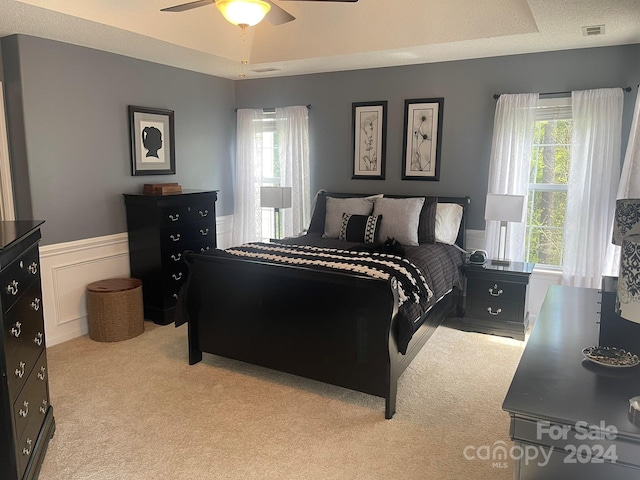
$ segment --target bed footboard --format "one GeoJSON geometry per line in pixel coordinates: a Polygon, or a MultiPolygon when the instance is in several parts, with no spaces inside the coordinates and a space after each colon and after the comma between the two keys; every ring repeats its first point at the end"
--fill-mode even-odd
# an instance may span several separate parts
{"type": "Polygon", "coordinates": [[[388,351],[396,343],[389,341],[393,318],[397,312],[397,293],[388,281],[373,279],[357,275],[317,271],[306,268],[277,265],[225,257],[189,253],[186,257],[189,267],[189,278],[184,294],[184,309],[189,325],[189,360],[191,364],[198,362],[204,352],[219,355],[383,397],[387,402],[387,413],[395,411],[396,378],[392,378],[391,360],[397,353],[388,351]]]}

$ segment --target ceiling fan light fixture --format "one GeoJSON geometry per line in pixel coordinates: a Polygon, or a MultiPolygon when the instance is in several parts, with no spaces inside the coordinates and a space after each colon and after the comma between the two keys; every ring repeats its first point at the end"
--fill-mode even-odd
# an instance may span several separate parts
{"type": "Polygon", "coordinates": [[[271,8],[270,4],[262,0],[216,0],[215,4],[227,21],[235,25],[242,26],[242,25],[251,26],[255,25],[262,21],[271,8]]]}

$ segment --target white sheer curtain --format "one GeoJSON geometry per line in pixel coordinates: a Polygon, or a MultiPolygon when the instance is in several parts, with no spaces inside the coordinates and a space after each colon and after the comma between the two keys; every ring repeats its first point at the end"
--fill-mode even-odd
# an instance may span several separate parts
{"type": "MultiPolygon", "coordinates": [[[[535,93],[529,94],[504,94],[500,96],[496,107],[489,172],[488,193],[501,194],[528,195],[529,171],[534,133],[537,103],[539,95],[535,93]]],[[[524,261],[524,251],[525,224],[510,223],[508,227],[508,237],[506,241],[505,257],[515,261],[524,261]]],[[[486,243],[486,249],[490,258],[497,258],[500,233],[500,221],[487,220],[485,233],[486,243]]]]}
{"type": "Polygon", "coordinates": [[[628,198],[640,198],[640,93],[637,93],[631,129],[628,142],[617,195],[617,199],[628,198]]]}
{"type": "Polygon", "coordinates": [[[234,206],[234,214],[232,238],[233,245],[237,245],[251,241],[259,241],[261,237],[261,216],[259,187],[262,179],[262,165],[263,153],[262,149],[263,115],[262,109],[238,109],[237,116],[236,162],[235,175],[234,206]]]}
{"type": "MultiPolygon", "coordinates": [[[[260,187],[263,182],[264,166],[267,156],[263,150],[264,114],[262,109],[238,109],[237,114],[237,136],[234,205],[234,226],[232,234],[233,245],[262,240],[262,210],[260,204],[260,187]]],[[[304,106],[275,108],[275,140],[278,156],[276,160],[279,164],[280,186],[292,187],[292,208],[280,210],[283,214],[284,236],[297,235],[307,227],[310,220],[309,142],[308,121],[308,108],[304,106]]]]}
{"type": "Polygon", "coordinates": [[[621,136],[623,93],[620,88],[572,92],[573,127],[571,153],[571,163],[568,186],[563,255],[563,285],[599,288],[605,266],[611,261],[606,258],[608,247],[611,243],[616,193],[620,171],[621,136]]]}
{"type": "Polygon", "coordinates": [[[308,107],[304,106],[291,106],[293,107],[276,108],[276,129],[278,137],[278,150],[279,154],[281,186],[292,186],[292,208],[283,210],[283,224],[285,236],[298,235],[309,226],[310,218],[310,192],[309,157],[308,107]]]}

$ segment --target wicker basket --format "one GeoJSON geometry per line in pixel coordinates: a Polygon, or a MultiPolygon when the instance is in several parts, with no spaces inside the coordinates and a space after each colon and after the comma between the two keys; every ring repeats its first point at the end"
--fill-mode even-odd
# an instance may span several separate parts
{"type": "Polygon", "coordinates": [[[142,281],[134,278],[114,278],[95,282],[87,285],[87,306],[89,333],[91,339],[102,342],[114,342],[129,339],[139,335],[144,332],[144,317],[142,291],[142,281]]]}

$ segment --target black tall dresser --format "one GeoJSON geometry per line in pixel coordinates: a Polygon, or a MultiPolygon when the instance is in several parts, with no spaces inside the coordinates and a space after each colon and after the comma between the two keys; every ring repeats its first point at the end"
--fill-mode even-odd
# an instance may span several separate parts
{"type": "Polygon", "coordinates": [[[174,321],[176,303],[178,292],[186,277],[187,266],[183,258],[184,251],[188,250],[200,252],[216,247],[216,224],[215,205],[217,198],[217,191],[185,190],[181,193],[163,195],[137,194],[124,194],[126,208],[131,276],[142,280],[145,319],[152,320],[158,324],[165,325],[174,321]]]}
{"type": "Polygon", "coordinates": [[[3,335],[0,347],[0,369],[2,376],[0,384],[0,480],[37,479],[49,441],[55,432],[55,421],[49,399],[48,374],[45,346],[45,337],[43,316],[38,243],[41,237],[40,230],[41,221],[0,221],[0,301],[3,335]]]}

